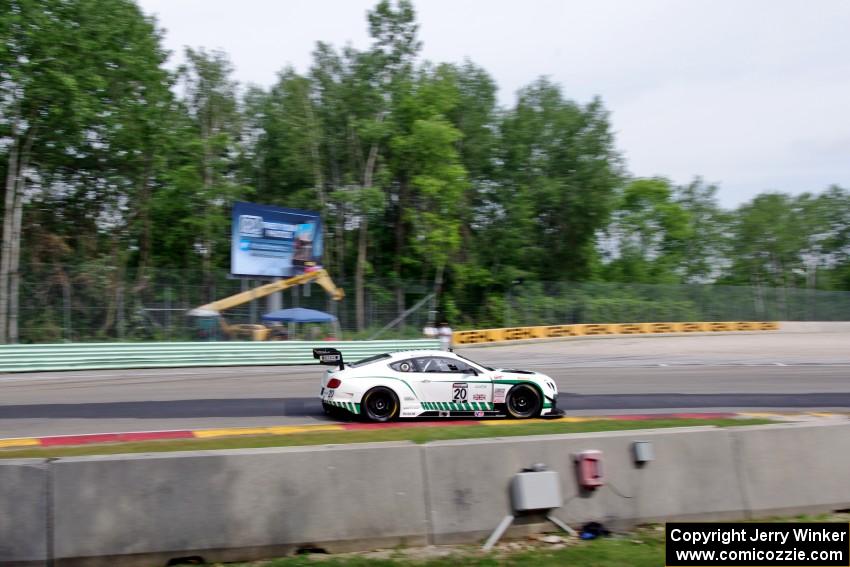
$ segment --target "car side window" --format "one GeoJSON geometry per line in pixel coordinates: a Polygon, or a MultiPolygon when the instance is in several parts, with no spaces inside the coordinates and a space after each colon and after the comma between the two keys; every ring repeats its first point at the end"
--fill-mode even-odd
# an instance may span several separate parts
{"type": "Polygon", "coordinates": [[[390,366],[392,369],[400,372],[412,372],[416,371],[416,367],[414,364],[414,360],[409,359],[407,360],[399,361],[392,364],[390,366]]]}
{"type": "Polygon", "coordinates": [[[471,374],[472,372],[470,368],[466,363],[453,359],[448,359],[444,358],[443,360],[448,368],[450,372],[456,373],[471,374]]]}
{"type": "Polygon", "coordinates": [[[414,360],[416,364],[419,372],[432,373],[473,373],[472,369],[465,363],[452,359],[440,357],[427,357],[414,360]]]}
{"type": "Polygon", "coordinates": [[[437,363],[435,358],[431,357],[420,358],[414,359],[414,362],[417,372],[429,373],[440,372],[439,367],[437,363]]]}

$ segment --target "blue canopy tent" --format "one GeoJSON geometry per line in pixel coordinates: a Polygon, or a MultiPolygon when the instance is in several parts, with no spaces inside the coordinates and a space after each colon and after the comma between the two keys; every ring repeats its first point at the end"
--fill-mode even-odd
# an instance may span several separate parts
{"type": "Polygon", "coordinates": [[[270,321],[304,323],[329,323],[337,320],[336,316],[317,310],[302,308],[289,308],[287,309],[280,309],[267,313],[262,316],[263,321],[270,321]]]}
{"type": "Polygon", "coordinates": [[[334,327],[336,335],[339,336],[339,329],[336,316],[317,310],[302,308],[289,308],[287,309],[279,309],[265,314],[261,317],[264,322],[297,323],[331,323],[334,327]]]}

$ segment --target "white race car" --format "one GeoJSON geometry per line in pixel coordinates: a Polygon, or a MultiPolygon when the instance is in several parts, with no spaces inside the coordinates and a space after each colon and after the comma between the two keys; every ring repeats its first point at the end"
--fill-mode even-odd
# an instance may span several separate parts
{"type": "Polygon", "coordinates": [[[559,416],[564,413],[556,407],[557,387],[553,379],[540,373],[521,370],[493,369],[474,362],[456,353],[431,350],[403,351],[377,355],[352,363],[344,362],[340,351],[330,348],[313,349],[313,356],[323,364],[335,366],[327,371],[321,381],[320,397],[326,413],[347,412],[371,421],[383,422],[399,418],[430,417],[471,417],[506,416],[515,418],[550,417],[559,416]]]}

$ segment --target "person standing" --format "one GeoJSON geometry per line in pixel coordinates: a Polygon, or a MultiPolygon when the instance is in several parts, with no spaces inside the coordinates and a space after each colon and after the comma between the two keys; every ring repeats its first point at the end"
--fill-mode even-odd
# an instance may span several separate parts
{"type": "Polygon", "coordinates": [[[426,338],[433,339],[437,337],[437,328],[432,325],[429,321],[423,329],[423,334],[426,338]]]}
{"type": "Polygon", "coordinates": [[[446,351],[451,350],[452,342],[452,329],[445,320],[440,325],[437,332],[441,345],[441,349],[446,351]]]}

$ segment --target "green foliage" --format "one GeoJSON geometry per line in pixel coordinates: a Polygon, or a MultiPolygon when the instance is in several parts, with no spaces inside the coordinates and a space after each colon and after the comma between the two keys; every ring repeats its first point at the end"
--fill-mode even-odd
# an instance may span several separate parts
{"type": "Polygon", "coordinates": [[[679,270],[688,250],[688,244],[694,236],[693,219],[690,213],[673,199],[673,188],[666,179],[638,179],[629,183],[623,191],[612,222],[608,229],[610,245],[618,247],[617,257],[604,268],[605,280],[645,283],[674,283],[680,280],[679,270]]]}
{"type": "Polygon", "coordinates": [[[318,151],[314,152],[314,145],[318,145],[320,136],[318,120],[311,96],[312,85],[309,79],[298,75],[290,67],[279,74],[277,83],[267,92],[254,87],[245,96],[245,107],[248,135],[254,133],[256,139],[248,147],[250,164],[247,164],[248,181],[255,190],[255,198],[264,203],[284,205],[313,209],[320,207],[322,198],[315,191],[318,182],[317,171],[320,167],[318,151]],[[309,197],[301,199],[297,205],[291,202],[294,195],[305,190],[310,192],[309,197]]]}
{"type": "Polygon", "coordinates": [[[793,286],[792,281],[794,270],[801,267],[802,259],[800,252],[805,243],[805,236],[803,231],[797,229],[800,223],[799,212],[792,197],[782,194],[772,193],[758,196],[751,202],[740,207],[731,228],[733,234],[731,250],[734,261],[730,271],[730,279],[761,285],[788,287],[793,286]]]}
{"type": "Polygon", "coordinates": [[[596,322],[600,323],[615,322],[692,321],[699,320],[701,315],[695,304],[687,301],[663,300],[658,301],[624,298],[600,298],[590,300],[585,307],[586,311],[583,318],[586,322],[596,322]]]}
{"type": "Polygon", "coordinates": [[[499,249],[500,257],[507,253],[513,266],[528,265],[531,271],[543,279],[584,279],[589,277],[597,231],[606,226],[615,201],[615,191],[621,181],[620,159],[616,153],[607,113],[599,98],[584,106],[564,98],[559,87],[543,78],[520,92],[516,108],[506,114],[501,126],[503,143],[502,187],[498,191],[497,208],[505,211],[504,217],[494,223],[487,239],[504,243],[516,252],[499,249]]]}
{"type": "Polygon", "coordinates": [[[29,318],[24,321],[22,327],[22,336],[26,337],[28,342],[37,343],[57,343],[65,339],[65,332],[62,321],[59,319],[60,313],[57,311],[39,311],[33,318],[29,318]]]}

